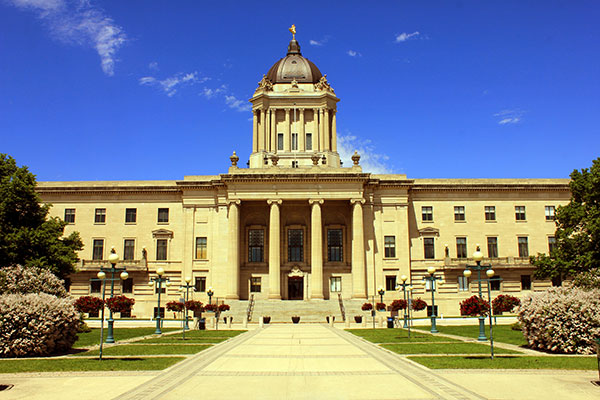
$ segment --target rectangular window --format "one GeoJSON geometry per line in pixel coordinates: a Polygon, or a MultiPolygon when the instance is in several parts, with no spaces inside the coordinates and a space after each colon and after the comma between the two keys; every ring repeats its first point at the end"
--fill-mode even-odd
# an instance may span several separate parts
{"type": "Polygon", "coordinates": [[[93,280],[91,281],[90,282],[90,293],[101,293],[102,285],[102,281],[98,280],[93,280]]]}
{"type": "Polygon", "coordinates": [[[75,209],[73,208],[69,208],[65,209],[64,221],[69,224],[74,224],[75,222],[75,209]]]}
{"type": "Polygon", "coordinates": [[[550,236],[549,238],[548,236],[548,248],[550,255],[556,248],[556,239],[554,236],[550,236]]]}
{"type": "Polygon", "coordinates": [[[125,239],[124,242],[123,260],[134,260],[135,248],[135,240],[133,239],[125,239]]]}
{"type": "Polygon", "coordinates": [[[195,259],[199,259],[203,260],[208,258],[207,253],[207,238],[205,237],[197,237],[196,240],[196,244],[195,259]]]}
{"type": "Polygon", "coordinates": [[[396,276],[394,275],[392,276],[386,276],[386,291],[390,291],[394,292],[396,289],[396,276]]]}
{"type": "Polygon", "coordinates": [[[312,150],[312,133],[306,133],[306,150],[312,150]]]}
{"type": "Polygon", "coordinates": [[[518,237],[518,249],[519,257],[523,258],[528,257],[529,257],[528,246],[528,238],[526,237],[518,237]]]}
{"type": "Polygon", "coordinates": [[[253,293],[260,293],[261,291],[261,277],[252,277],[250,280],[250,292],[253,293]]]}
{"type": "Polygon", "coordinates": [[[341,229],[328,229],[327,234],[328,261],[343,261],[343,237],[341,229]]]}
{"type": "Polygon", "coordinates": [[[466,237],[459,237],[457,238],[456,239],[456,244],[457,258],[467,258],[467,241],[466,237]]]}
{"type": "Polygon", "coordinates": [[[292,133],[291,140],[292,138],[292,150],[297,151],[298,149],[298,133],[292,133]]]}
{"type": "Polygon", "coordinates": [[[94,223],[100,224],[104,224],[106,221],[106,209],[104,208],[96,208],[95,210],[94,223]]]}
{"type": "Polygon", "coordinates": [[[555,217],[555,207],[553,206],[545,206],[545,217],[546,221],[554,221],[555,217]]]}
{"type": "Polygon", "coordinates": [[[465,207],[463,206],[455,206],[454,209],[454,220],[457,221],[465,221],[465,207]]]}
{"type": "Polygon", "coordinates": [[[498,246],[497,237],[487,237],[487,242],[488,258],[498,258],[498,246]]]}
{"type": "Polygon", "coordinates": [[[126,208],[125,213],[125,223],[136,223],[137,217],[137,209],[135,208],[126,208]]]}
{"type": "Polygon", "coordinates": [[[196,277],[195,280],[194,290],[197,292],[205,292],[206,290],[206,277],[196,277]]]}
{"type": "Polygon", "coordinates": [[[249,251],[248,260],[250,262],[263,262],[264,248],[264,230],[260,229],[250,229],[248,235],[248,253],[249,251]]]}
{"type": "Polygon", "coordinates": [[[469,289],[469,285],[468,278],[464,276],[458,276],[458,290],[461,291],[468,291],[469,289]]]}
{"type": "Polygon", "coordinates": [[[157,245],[156,260],[162,261],[163,260],[167,260],[167,239],[157,239],[157,245]]]}
{"type": "Polygon", "coordinates": [[[526,219],[526,210],[525,206],[515,206],[515,217],[517,221],[525,221],[526,219]]]}
{"type": "MultiPolygon", "coordinates": [[[[164,281],[161,285],[160,292],[161,294],[165,294],[166,292],[166,287],[164,281]]],[[[155,294],[158,294],[159,292],[158,286],[156,284],[155,286],[155,294]]]]}
{"type": "Polygon", "coordinates": [[[485,220],[488,221],[495,221],[496,219],[496,215],[495,206],[486,206],[484,207],[485,215],[485,220]]]}
{"type": "Polygon", "coordinates": [[[494,276],[489,282],[491,291],[498,291],[500,290],[501,282],[500,276],[494,276]]]}
{"type": "MultiPolygon", "coordinates": [[[[160,317],[164,319],[165,313],[165,309],[164,307],[160,307],[160,317]]],[[[159,310],[157,307],[154,307],[153,314],[155,319],[157,318],[159,310]]]]}
{"type": "Polygon", "coordinates": [[[396,256],[395,240],[395,236],[385,236],[384,239],[384,249],[385,257],[390,258],[395,258],[396,256]]]}
{"type": "Polygon", "coordinates": [[[284,134],[282,133],[278,133],[277,138],[277,150],[283,150],[284,146],[284,134]]]}
{"type": "Polygon", "coordinates": [[[529,275],[521,275],[521,290],[531,290],[531,276],[529,275]]]}
{"type": "Polygon", "coordinates": [[[169,208],[159,208],[158,211],[158,223],[168,223],[169,221],[169,208]]]}
{"type": "Polygon", "coordinates": [[[422,221],[433,221],[433,207],[431,206],[422,206],[422,221]]]}
{"type": "Polygon", "coordinates": [[[333,292],[341,292],[342,290],[341,286],[342,278],[340,277],[331,277],[330,280],[330,291],[333,292]]]}
{"type": "Polygon", "coordinates": [[[433,259],[435,258],[434,239],[435,238],[423,238],[424,248],[424,258],[427,259],[433,259]]]}
{"type": "Polygon", "coordinates": [[[438,316],[439,316],[438,311],[438,306],[436,305],[432,307],[433,306],[428,305],[427,308],[427,316],[430,317],[432,316],[432,311],[435,311],[435,315],[438,316]]]}
{"type": "Polygon", "coordinates": [[[291,164],[292,166],[292,168],[298,168],[299,164],[297,160],[293,160],[291,164]]]}
{"type": "Polygon", "coordinates": [[[131,278],[127,278],[129,279],[122,280],[122,293],[129,293],[129,294],[133,293],[133,279],[131,278]]]}
{"type": "Polygon", "coordinates": [[[94,239],[93,242],[93,252],[92,259],[95,260],[103,260],[103,254],[104,240],[102,239],[94,239]]]}
{"type": "Polygon", "coordinates": [[[303,229],[288,229],[288,261],[303,262],[303,229]]]}

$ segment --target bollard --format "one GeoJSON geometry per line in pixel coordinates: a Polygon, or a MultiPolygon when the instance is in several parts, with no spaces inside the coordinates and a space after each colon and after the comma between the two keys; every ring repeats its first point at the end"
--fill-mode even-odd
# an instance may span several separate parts
{"type": "Polygon", "coordinates": [[[345,327],[348,328],[350,327],[350,320],[347,318],[346,317],[345,323],[345,327]]]}
{"type": "Polygon", "coordinates": [[[262,328],[264,327],[264,322],[263,317],[262,315],[259,319],[259,327],[262,328]]]}
{"type": "Polygon", "coordinates": [[[227,322],[227,327],[230,328],[231,328],[232,324],[233,317],[229,316],[231,317],[228,317],[227,322]]]}
{"type": "Polygon", "coordinates": [[[210,319],[210,327],[211,329],[215,329],[216,322],[216,318],[212,317],[210,319]]]}
{"type": "Polygon", "coordinates": [[[245,316],[243,322],[243,327],[246,328],[247,328],[248,324],[248,320],[247,316],[245,316]]]}

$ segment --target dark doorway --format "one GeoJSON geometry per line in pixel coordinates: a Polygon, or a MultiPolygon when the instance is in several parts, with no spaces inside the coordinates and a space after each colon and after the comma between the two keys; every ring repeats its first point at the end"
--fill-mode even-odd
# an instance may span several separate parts
{"type": "Polygon", "coordinates": [[[288,300],[303,300],[303,277],[288,277],[288,300]]]}

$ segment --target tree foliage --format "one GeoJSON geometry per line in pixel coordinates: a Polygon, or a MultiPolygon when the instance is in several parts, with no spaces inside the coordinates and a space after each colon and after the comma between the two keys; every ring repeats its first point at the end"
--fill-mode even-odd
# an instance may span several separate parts
{"type": "Polygon", "coordinates": [[[14,159],[8,155],[0,154],[0,268],[18,264],[26,266],[34,266],[48,269],[61,278],[66,277],[69,273],[74,272],[74,266],[78,259],[76,251],[80,250],[84,247],[77,231],[63,238],[66,223],[59,218],[48,216],[50,205],[42,204],[38,194],[35,190],[36,184],[35,176],[25,167],[18,167],[14,159]]]}
{"type": "Polygon", "coordinates": [[[557,208],[555,219],[557,228],[555,233],[556,247],[549,255],[541,254],[531,257],[531,262],[536,268],[535,276],[539,278],[557,278],[574,277],[578,274],[600,267],[600,158],[594,160],[591,169],[574,170],[571,174],[570,188],[572,196],[568,205],[557,208]]]}

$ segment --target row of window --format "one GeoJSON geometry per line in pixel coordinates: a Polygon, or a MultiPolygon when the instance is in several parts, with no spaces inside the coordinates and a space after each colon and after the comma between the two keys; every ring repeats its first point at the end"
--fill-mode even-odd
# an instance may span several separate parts
{"type": "MultiPolygon", "coordinates": [[[[386,283],[386,291],[395,291],[397,286],[397,279],[396,275],[389,275],[385,277],[386,283]]],[[[458,291],[469,291],[469,281],[467,277],[462,276],[458,276],[458,291]]],[[[521,290],[531,290],[531,275],[520,275],[521,286],[521,290]]],[[[490,281],[490,289],[493,291],[499,291],[501,288],[501,279],[494,279],[490,281]]],[[[426,290],[431,290],[431,281],[426,281],[426,290]]],[[[496,278],[500,278],[500,276],[496,275],[496,278]]]]}
{"type": "MultiPolygon", "coordinates": [[[[124,239],[123,252],[122,259],[128,261],[135,260],[135,239],[124,239]]],[[[168,252],[168,239],[156,239],[156,260],[160,260],[162,261],[167,260],[168,252]]],[[[104,239],[93,239],[92,254],[92,260],[104,260],[104,251],[105,243],[104,239]]]]}
{"type": "MultiPolygon", "coordinates": [[[[422,221],[433,222],[433,206],[422,206],[421,209],[422,217],[422,221]]],[[[466,221],[465,206],[454,206],[454,221],[466,221]]],[[[496,210],[495,206],[484,206],[484,215],[486,221],[496,221],[496,210]]],[[[526,206],[515,206],[515,221],[526,221],[526,206]]],[[[545,219],[552,222],[555,218],[555,206],[545,206],[545,219]]]]}
{"type": "MultiPolygon", "coordinates": [[[[94,214],[94,224],[106,224],[106,208],[96,208],[94,214]]],[[[137,208],[125,208],[125,223],[131,224],[137,222],[137,208]]],[[[169,223],[169,208],[158,208],[157,223],[169,223]]],[[[73,224],[75,223],[76,209],[74,208],[65,208],[64,219],[65,223],[73,224]]]]}
{"type": "MultiPolygon", "coordinates": [[[[291,151],[298,151],[298,133],[291,133],[291,151]]],[[[312,141],[312,133],[305,133],[305,146],[307,151],[313,150],[312,141]]],[[[284,150],[284,133],[277,133],[277,150],[284,150]]]]}

